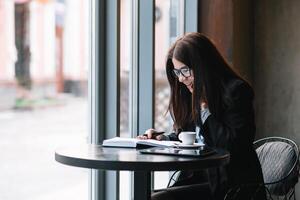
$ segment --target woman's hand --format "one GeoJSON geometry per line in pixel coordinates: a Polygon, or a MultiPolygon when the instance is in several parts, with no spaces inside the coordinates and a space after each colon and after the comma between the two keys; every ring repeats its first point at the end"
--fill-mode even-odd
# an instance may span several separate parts
{"type": "Polygon", "coordinates": [[[151,129],[146,130],[144,134],[136,137],[139,139],[151,139],[162,140],[163,136],[162,134],[165,132],[160,132],[156,130],[151,128],[151,129]]]}

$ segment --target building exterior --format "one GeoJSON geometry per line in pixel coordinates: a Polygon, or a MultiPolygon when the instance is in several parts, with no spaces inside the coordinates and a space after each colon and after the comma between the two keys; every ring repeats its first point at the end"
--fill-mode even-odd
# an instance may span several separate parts
{"type": "MultiPolygon", "coordinates": [[[[0,51],[0,89],[0,93],[6,93],[6,100],[0,103],[0,109],[5,109],[11,107],[15,98],[38,98],[46,96],[55,96],[60,93],[65,92],[77,93],[77,95],[81,95],[86,94],[86,85],[88,73],[88,38],[89,30],[88,1],[82,0],[30,0],[18,0],[14,1],[0,1],[0,42],[2,51],[0,51]],[[28,5],[28,16],[26,34],[28,36],[27,40],[29,51],[29,70],[32,87],[23,89],[16,79],[16,64],[18,61],[18,50],[15,39],[17,34],[16,29],[23,29],[19,25],[15,26],[17,20],[22,20],[15,17],[17,16],[15,7],[21,5],[28,5]]],[[[24,25],[23,20],[20,24],[24,25]]]]}

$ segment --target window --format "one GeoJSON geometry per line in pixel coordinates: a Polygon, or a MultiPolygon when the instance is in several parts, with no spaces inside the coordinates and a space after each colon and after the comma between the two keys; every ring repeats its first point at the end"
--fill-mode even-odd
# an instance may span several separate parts
{"type": "MultiPolygon", "coordinates": [[[[183,7],[184,9],[183,1],[179,0],[155,0],[156,5],[155,36],[155,129],[162,130],[168,132],[172,131],[172,121],[169,113],[166,114],[168,106],[169,100],[169,87],[165,71],[165,61],[168,50],[171,44],[175,41],[178,36],[183,34],[183,7]]],[[[155,172],[155,181],[154,185],[155,189],[164,188],[166,187],[169,179],[169,172],[155,172]]]]}
{"type": "MultiPolygon", "coordinates": [[[[133,40],[132,28],[133,18],[133,4],[132,0],[122,0],[120,7],[120,70],[120,137],[133,137],[132,133],[132,121],[133,97],[132,99],[133,91],[133,64],[132,60],[133,54],[132,55],[133,49],[132,50],[133,40]]],[[[127,171],[121,171],[119,176],[120,200],[125,200],[130,199],[131,191],[131,183],[130,185],[131,177],[131,173],[127,171]]]]}
{"type": "MultiPolygon", "coordinates": [[[[104,1],[90,0],[17,0],[13,1],[0,1],[0,43],[2,50],[0,54],[0,126],[1,130],[0,143],[2,163],[0,167],[0,199],[8,200],[13,199],[81,199],[102,199],[110,195],[130,199],[130,173],[120,175],[120,184],[118,175],[93,169],[91,173],[86,169],[74,168],[62,165],[54,161],[54,150],[61,145],[90,142],[99,143],[104,138],[116,136],[130,137],[152,126],[154,117],[155,128],[167,130],[172,124],[169,116],[163,116],[167,107],[168,88],[164,73],[164,57],[169,46],[179,34],[183,32],[183,19],[195,25],[195,20],[183,15],[183,0],[160,0],[154,1],[122,0],[108,0],[104,1]],[[88,81],[90,85],[90,105],[88,101],[88,81]],[[155,105],[155,118],[153,114],[154,102],[163,102],[155,105]],[[155,12],[155,29],[153,25],[153,12],[155,12]],[[87,190],[90,182],[92,190],[87,190]],[[92,124],[90,131],[87,124],[92,124]],[[124,177],[128,184],[123,184],[124,177]],[[155,64],[155,73],[152,69],[155,64]],[[92,179],[88,180],[89,174],[92,179]]],[[[156,177],[155,188],[165,187],[169,175],[165,172],[163,180],[156,177]]],[[[186,9],[196,8],[191,0],[186,9]]]]}
{"type": "MultiPolygon", "coordinates": [[[[104,138],[109,138],[119,135],[122,137],[134,137],[154,125],[157,129],[169,129],[172,124],[169,116],[163,116],[167,108],[168,92],[169,91],[164,72],[164,57],[170,45],[175,39],[179,35],[183,33],[183,23],[185,18],[183,16],[184,4],[184,0],[156,1],[121,0],[123,1],[112,0],[110,1],[100,2],[96,3],[96,38],[99,37],[94,43],[97,49],[95,59],[100,58],[99,62],[93,72],[96,86],[94,89],[98,94],[96,98],[91,98],[95,103],[95,123],[96,131],[93,131],[94,142],[99,143],[104,138]],[[162,103],[155,105],[155,118],[153,114],[154,107],[154,101],[157,102],[163,99],[162,103]],[[157,13],[154,20],[153,17],[153,12],[157,13]],[[102,124],[106,128],[101,128],[98,124],[102,124]],[[156,93],[153,95],[154,85],[156,93]],[[104,25],[98,22],[105,21],[104,25]],[[102,57],[106,61],[100,61],[102,57]],[[163,48],[153,48],[161,46],[163,48]],[[153,67],[155,64],[155,74],[153,67]],[[154,42],[154,33],[156,39],[154,42]],[[104,92],[98,88],[104,89],[104,92]]],[[[92,174],[92,199],[110,198],[131,199],[130,177],[130,173],[126,172],[120,172],[119,175],[109,172],[103,172],[95,170],[92,174]],[[102,179],[106,176],[106,180],[102,179]]],[[[165,187],[168,181],[169,173],[165,172],[155,179],[155,188],[165,187]]],[[[195,21],[188,18],[186,19],[193,23],[195,21]]]]}
{"type": "MultiPolygon", "coordinates": [[[[166,87],[165,81],[162,88],[158,89],[159,77],[163,76],[163,58],[171,42],[180,34],[184,31],[197,31],[197,0],[184,1],[182,0],[158,1],[120,0],[108,0],[100,1],[92,0],[94,11],[92,15],[94,19],[92,24],[96,26],[93,32],[95,39],[92,44],[96,46],[92,61],[93,63],[91,72],[91,112],[91,119],[92,123],[91,140],[94,143],[101,143],[103,139],[114,137],[118,135],[123,137],[128,136],[134,137],[135,135],[144,131],[154,125],[154,99],[160,98],[161,94],[165,95],[166,87]],[[153,12],[157,15],[156,20],[162,19],[165,15],[166,26],[161,26],[161,30],[164,34],[153,32],[158,29],[158,22],[154,25],[153,12]],[[166,2],[165,11],[161,10],[154,10],[155,5],[159,7],[158,3],[163,3],[166,2]],[[154,42],[156,47],[162,44],[164,45],[161,52],[154,48],[154,42]],[[154,85],[157,91],[164,91],[153,95],[154,85]],[[160,36],[160,40],[154,41],[154,34],[156,38],[160,36]],[[154,64],[156,76],[154,78],[154,64]],[[126,99],[123,103],[122,97],[126,99]],[[182,12],[187,9],[189,12],[182,12]],[[154,52],[159,55],[155,56],[154,52]],[[169,24],[172,20],[172,25],[169,24]]],[[[92,200],[115,199],[122,198],[122,200],[131,199],[130,182],[127,182],[130,178],[128,174],[124,176],[120,175],[121,181],[118,175],[110,171],[92,170],[91,193],[92,200]]],[[[155,128],[164,128],[168,127],[172,124],[168,116],[161,120],[157,117],[155,123],[155,128]]],[[[159,104],[155,109],[155,114],[166,109],[166,105],[161,103],[162,109],[159,104]]],[[[162,181],[164,187],[166,185],[168,175],[167,173],[162,181]]],[[[156,184],[156,188],[162,186],[156,184]]],[[[163,116],[160,112],[159,116],[163,116]]]]}
{"type": "Polygon", "coordinates": [[[88,132],[88,102],[87,98],[89,59],[89,1],[83,0],[37,0],[33,1],[21,0],[15,1],[0,1],[0,43],[1,47],[0,56],[0,93],[1,97],[0,106],[0,127],[1,131],[0,138],[1,160],[0,171],[0,199],[10,200],[21,199],[27,200],[54,199],[68,199],[81,200],[88,199],[88,170],[64,166],[54,161],[54,150],[61,145],[87,142],[88,132]]]}

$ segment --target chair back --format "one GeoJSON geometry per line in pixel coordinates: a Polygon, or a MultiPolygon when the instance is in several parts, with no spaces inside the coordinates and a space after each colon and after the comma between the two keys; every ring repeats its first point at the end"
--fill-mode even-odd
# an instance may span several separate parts
{"type": "Polygon", "coordinates": [[[298,182],[299,168],[299,150],[297,144],[293,141],[289,139],[280,137],[267,137],[254,142],[254,147],[257,153],[262,169],[265,185],[270,193],[277,196],[286,196],[290,190],[294,188],[295,184],[298,182]]]}

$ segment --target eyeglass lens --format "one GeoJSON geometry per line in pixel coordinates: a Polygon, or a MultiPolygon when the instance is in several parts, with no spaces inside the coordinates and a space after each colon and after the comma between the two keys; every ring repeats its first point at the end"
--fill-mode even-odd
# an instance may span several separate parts
{"type": "Polygon", "coordinates": [[[173,69],[174,74],[178,77],[180,77],[180,73],[181,74],[185,77],[187,78],[188,77],[192,74],[190,74],[190,69],[186,66],[183,67],[179,69],[173,69]]]}

